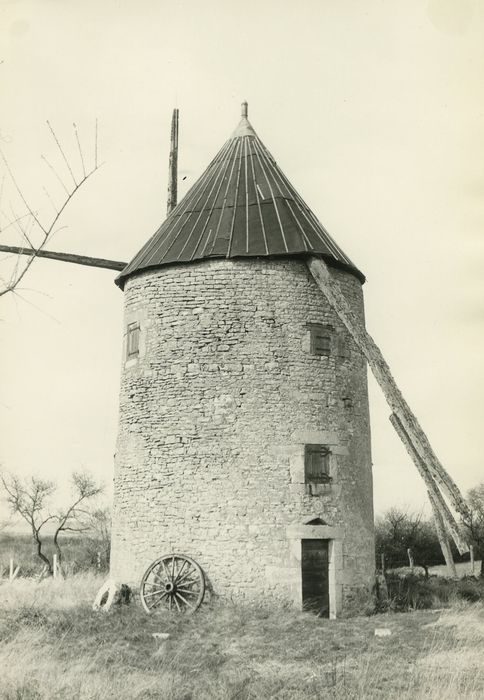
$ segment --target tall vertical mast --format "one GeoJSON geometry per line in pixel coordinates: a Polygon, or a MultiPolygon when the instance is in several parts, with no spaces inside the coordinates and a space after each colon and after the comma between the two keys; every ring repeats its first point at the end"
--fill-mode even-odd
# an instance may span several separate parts
{"type": "Polygon", "coordinates": [[[179,117],[179,110],[174,108],[173,112],[171,130],[171,142],[169,162],[168,194],[167,201],[167,216],[173,210],[177,203],[177,177],[178,155],[178,139],[179,117]]]}

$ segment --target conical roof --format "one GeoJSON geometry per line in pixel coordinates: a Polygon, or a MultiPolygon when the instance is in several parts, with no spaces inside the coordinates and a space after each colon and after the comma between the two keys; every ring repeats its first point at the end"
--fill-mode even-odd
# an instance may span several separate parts
{"type": "Polygon", "coordinates": [[[247,118],[247,103],[242,104],[242,119],[235,131],[200,177],[151,238],[117,277],[116,282],[121,288],[130,275],[169,264],[186,263],[215,258],[266,257],[278,256],[321,255],[329,265],[348,270],[364,283],[365,277],[337,245],[288,180],[258,136],[247,118]]]}

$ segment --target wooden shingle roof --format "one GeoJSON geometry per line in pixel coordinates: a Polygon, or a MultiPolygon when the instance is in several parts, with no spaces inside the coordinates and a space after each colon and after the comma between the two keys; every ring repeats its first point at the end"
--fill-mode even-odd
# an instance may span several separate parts
{"type": "Polygon", "coordinates": [[[365,278],[334,241],[291,184],[255,132],[247,117],[247,104],[243,103],[241,120],[237,128],[198,180],[174,209],[156,232],[117,277],[116,282],[121,288],[130,275],[169,264],[186,263],[214,258],[263,257],[306,255],[321,255],[328,264],[348,270],[364,282],[365,278]]]}

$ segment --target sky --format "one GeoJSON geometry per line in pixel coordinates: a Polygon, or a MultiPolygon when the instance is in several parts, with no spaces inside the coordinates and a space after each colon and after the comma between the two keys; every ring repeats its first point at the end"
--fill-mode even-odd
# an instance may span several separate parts
{"type": "MultiPolygon", "coordinates": [[[[99,168],[82,186],[64,212],[50,249],[129,261],[165,218],[171,109],[180,109],[180,195],[188,190],[239,122],[241,101],[249,101],[249,119],[268,149],[329,232],[366,276],[365,293],[367,325],[441,461],[464,492],[484,479],[482,442],[484,381],[484,86],[484,6],[476,0],[365,0],[302,0],[298,4],[275,0],[136,1],[4,0],[0,3],[0,146],[30,206],[47,223],[64,193],[43,155],[67,183],[70,177],[47,125],[49,120],[77,177],[83,172],[72,124],[76,124],[86,168],[94,164],[96,119],[99,168]]],[[[0,298],[0,461],[4,469],[22,476],[34,474],[57,481],[64,490],[72,470],[89,469],[111,489],[115,446],[121,357],[123,294],[114,284],[115,273],[38,259],[15,292],[0,298]]],[[[369,380],[376,512],[395,506],[417,511],[427,508],[425,488],[387,418],[390,412],[373,378],[369,380]]],[[[24,207],[4,167],[1,227],[24,207]]],[[[20,244],[21,234],[12,226],[0,234],[2,244],[20,244]]],[[[17,260],[1,255],[0,274],[8,279],[17,260]]]]}

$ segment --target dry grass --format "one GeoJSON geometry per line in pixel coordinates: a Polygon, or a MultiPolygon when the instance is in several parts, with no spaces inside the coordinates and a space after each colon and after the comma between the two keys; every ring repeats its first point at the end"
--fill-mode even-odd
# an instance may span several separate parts
{"type": "Polygon", "coordinates": [[[63,581],[45,581],[39,584],[22,580],[0,585],[0,697],[4,700],[137,700],[141,699],[202,700],[225,698],[236,700],[347,698],[447,699],[484,697],[484,608],[480,605],[463,605],[441,612],[427,611],[330,621],[291,611],[221,605],[204,609],[191,617],[145,615],[137,605],[118,608],[107,614],[93,613],[90,606],[101,581],[93,576],[83,575],[63,581]],[[159,645],[153,638],[152,632],[170,632],[170,640],[159,645]],[[376,627],[390,627],[392,636],[374,637],[376,627]]]}

